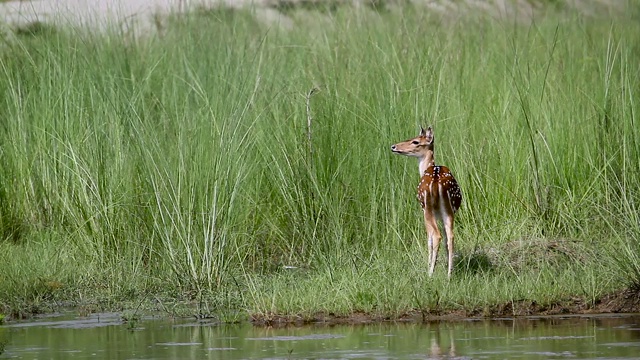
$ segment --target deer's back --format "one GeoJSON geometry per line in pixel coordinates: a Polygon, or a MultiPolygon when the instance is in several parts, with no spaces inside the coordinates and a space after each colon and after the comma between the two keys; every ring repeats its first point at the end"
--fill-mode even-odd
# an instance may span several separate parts
{"type": "Polygon", "coordinates": [[[418,186],[417,197],[423,209],[435,212],[445,211],[454,213],[460,208],[462,200],[462,196],[460,188],[452,173],[446,166],[442,166],[432,165],[425,170],[418,186]]]}

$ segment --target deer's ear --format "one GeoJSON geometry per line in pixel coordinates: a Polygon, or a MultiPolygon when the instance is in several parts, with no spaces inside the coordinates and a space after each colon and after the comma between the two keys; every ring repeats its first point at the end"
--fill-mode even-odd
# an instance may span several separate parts
{"type": "MultiPolygon", "coordinates": [[[[421,130],[419,136],[426,136],[426,131],[421,125],[421,130]]],[[[429,126],[429,130],[431,129],[429,126]]]]}
{"type": "Polygon", "coordinates": [[[432,126],[429,126],[426,131],[423,128],[424,135],[427,139],[430,144],[433,140],[433,131],[431,127],[432,126]]]}

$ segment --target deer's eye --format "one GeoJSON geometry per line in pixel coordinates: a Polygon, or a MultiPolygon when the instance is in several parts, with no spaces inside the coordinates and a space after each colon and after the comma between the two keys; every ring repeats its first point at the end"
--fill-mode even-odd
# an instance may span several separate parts
{"type": "Polygon", "coordinates": [[[415,145],[419,145],[419,141],[415,140],[411,142],[413,143],[411,144],[415,145]]]}

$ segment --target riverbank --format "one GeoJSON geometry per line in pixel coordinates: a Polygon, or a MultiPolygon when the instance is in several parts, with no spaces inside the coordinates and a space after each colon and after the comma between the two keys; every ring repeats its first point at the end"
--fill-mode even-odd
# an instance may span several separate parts
{"type": "Polygon", "coordinates": [[[454,321],[480,319],[539,317],[579,315],[640,313],[640,293],[636,290],[628,289],[605,295],[594,302],[581,298],[570,298],[549,304],[540,304],[530,300],[523,300],[499,304],[488,304],[482,308],[453,310],[439,310],[433,309],[413,310],[395,317],[382,314],[376,314],[357,312],[352,314],[339,316],[332,313],[319,313],[304,317],[299,315],[291,316],[280,316],[276,314],[250,316],[249,321],[256,326],[268,326],[273,327],[294,325],[299,326],[313,324],[342,325],[363,324],[385,322],[402,322],[415,323],[439,321],[454,321]]]}
{"type": "MultiPolygon", "coordinates": [[[[337,314],[330,312],[302,313],[289,315],[273,314],[253,314],[249,312],[233,316],[221,317],[217,314],[203,314],[198,303],[164,304],[157,302],[139,302],[135,308],[118,306],[120,321],[136,323],[140,319],[149,317],[186,318],[193,318],[199,321],[223,324],[249,322],[255,326],[266,327],[278,327],[316,325],[352,325],[388,322],[411,323],[489,319],[506,319],[540,317],[616,314],[640,314],[640,291],[632,289],[625,289],[604,296],[594,301],[576,297],[568,298],[548,304],[539,304],[531,300],[521,300],[498,304],[488,304],[482,307],[453,310],[449,309],[413,309],[401,314],[369,313],[358,311],[348,314],[337,314]],[[172,309],[168,309],[165,305],[170,305],[172,309]]],[[[51,303],[36,311],[0,318],[0,324],[11,323],[62,311],[67,313],[71,311],[81,318],[100,313],[104,310],[98,307],[80,306],[69,303],[51,303]]]]}
{"type": "Polygon", "coordinates": [[[215,319],[220,322],[342,319],[441,316],[498,316],[555,311],[616,311],[633,307],[614,296],[640,285],[640,180],[636,93],[640,34],[632,5],[616,18],[548,8],[532,23],[475,14],[453,19],[412,5],[383,10],[348,6],[296,10],[288,13],[295,30],[267,25],[247,10],[211,9],[167,18],[166,33],[134,42],[120,32],[77,32],[74,27],[41,26],[20,32],[0,50],[0,96],[0,237],[0,312],[12,320],[71,306],[83,315],[112,309],[128,316],[142,311],[215,319]],[[454,275],[449,281],[441,258],[433,277],[427,276],[426,238],[414,192],[418,179],[415,162],[391,154],[389,145],[416,135],[419,126],[433,125],[436,133],[436,161],[451,168],[463,190],[463,205],[456,219],[456,253],[454,275]]]}

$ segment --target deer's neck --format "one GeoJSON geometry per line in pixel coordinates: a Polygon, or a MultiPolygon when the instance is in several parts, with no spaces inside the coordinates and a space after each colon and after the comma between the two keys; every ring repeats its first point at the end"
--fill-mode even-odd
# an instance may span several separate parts
{"type": "Polygon", "coordinates": [[[420,176],[422,176],[427,169],[435,164],[434,159],[434,155],[432,150],[428,150],[423,156],[419,158],[419,166],[420,176]]]}

